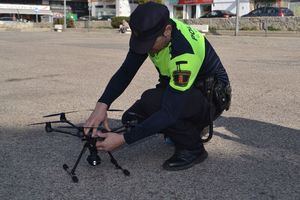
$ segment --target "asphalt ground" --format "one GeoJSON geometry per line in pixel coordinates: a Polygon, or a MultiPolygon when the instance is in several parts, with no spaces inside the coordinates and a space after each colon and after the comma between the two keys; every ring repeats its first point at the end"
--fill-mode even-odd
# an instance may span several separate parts
{"type": "MultiPolygon", "coordinates": [[[[95,167],[90,167],[85,160],[87,153],[78,166],[77,173],[80,183],[74,183],[62,168],[63,164],[73,165],[82,147],[83,143],[77,138],[56,133],[46,133],[43,126],[27,126],[27,124],[44,121],[43,115],[65,111],[92,109],[113,74],[119,67],[127,53],[129,36],[118,34],[111,30],[104,30],[100,32],[68,32],[60,33],[50,32],[38,33],[0,32],[0,187],[0,200],[25,199],[118,199],[122,200],[133,199],[196,199],[244,199],[269,199],[296,200],[300,199],[300,63],[300,37],[253,37],[243,36],[237,37],[207,35],[208,40],[213,44],[228,72],[233,90],[233,99],[230,111],[224,113],[215,123],[215,137],[205,146],[210,155],[206,161],[187,170],[175,172],[164,171],[160,165],[173,154],[173,147],[165,144],[161,135],[156,135],[130,146],[125,146],[113,152],[120,165],[131,172],[131,176],[126,177],[110,163],[109,157],[101,151],[102,164],[95,167]]],[[[154,86],[158,79],[156,71],[148,58],[128,88],[111,107],[117,109],[125,109],[135,102],[143,91],[154,86]]],[[[84,123],[90,112],[83,111],[66,115],[73,123],[84,123]]],[[[122,112],[110,112],[111,126],[119,125],[122,112]]]]}

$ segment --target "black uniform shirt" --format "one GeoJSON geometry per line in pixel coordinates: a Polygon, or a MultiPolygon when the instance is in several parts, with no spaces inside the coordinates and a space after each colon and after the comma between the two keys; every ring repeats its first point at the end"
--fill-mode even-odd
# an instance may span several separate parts
{"type": "MultiPolygon", "coordinates": [[[[163,84],[168,82],[168,77],[160,76],[160,81],[166,88],[163,95],[161,109],[139,124],[128,132],[124,134],[125,141],[129,144],[158,132],[170,126],[176,122],[182,111],[186,100],[189,94],[190,90],[183,91],[183,92],[175,90],[167,84],[163,84]]],[[[117,72],[113,76],[109,82],[102,96],[100,97],[99,102],[102,102],[110,106],[113,101],[120,96],[130,83],[136,73],[147,57],[147,54],[140,55],[130,50],[129,51],[125,60],[117,72]]],[[[214,74],[218,79],[226,84],[229,83],[228,76],[218,56],[213,48],[205,38],[205,57],[199,73],[197,77],[205,77],[214,74]]],[[[190,45],[189,44],[183,45],[182,44],[187,42],[176,28],[173,28],[172,33],[171,46],[175,51],[177,55],[188,51],[184,48],[190,45]]]]}

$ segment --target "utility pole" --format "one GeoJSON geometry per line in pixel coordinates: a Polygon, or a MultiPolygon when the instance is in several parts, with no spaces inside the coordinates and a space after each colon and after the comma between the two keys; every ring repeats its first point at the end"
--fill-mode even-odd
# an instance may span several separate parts
{"type": "Polygon", "coordinates": [[[38,16],[39,8],[37,6],[34,10],[36,15],[36,23],[38,23],[38,16]]]}
{"type": "Polygon", "coordinates": [[[239,28],[239,13],[240,1],[238,0],[236,0],[236,23],[235,32],[235,36],[239,35],[238,34],[239,28]]]}
{"type": "Polygon", "coordinates": [[[67,29],[66,16],[67,12],[66,11],[66,0],[64,0],[64,29],[66,30],[67,29]]]}
{"type": "Polygon", "coordinates": [[[88,33],[90,30],[91,16],[92,3],[91,0],[87,1],[89,2],[88,5],[89,14],[88,23],[88,33]]]}

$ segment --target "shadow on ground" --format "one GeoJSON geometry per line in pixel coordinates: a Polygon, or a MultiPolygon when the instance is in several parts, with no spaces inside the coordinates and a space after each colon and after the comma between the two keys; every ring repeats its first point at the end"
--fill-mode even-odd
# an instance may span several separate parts
{"type": "Polygon", "coordinates": [[[275,147],[281,149],[285,149],[294,153],[300,155],[300,130],[294,129],[289,128],[265,122],[243,118],[235,117],[225,117],[221,116],[216,122],[215,125],[218,127],[223,127],[229,131],[237,137],[232,137],[220,132],[215,132],[215,135],[221,137],[222,139],[229,140],[252,147],[261,148],[275,147]]]}
{"type": "MultiPolygon", "coordinates": [[[[77,173],[80,183],[74,184],[61,167],[63,163],[73,165],[82,147],[82,142],[77,138],[56,133],[45,133],[43,127],[29,127],[25,126],[20,128],[0,127],[0,199],[4,200],[19,199],[141,199],[223,199],[300,199],[299,155],[300,149],[299,143],[300,139],[299,130],[284,127],[264,122],[236,117],[220,117],[216,122],[217,128],[223,127],[231,134],[217,132],[210,143],[206,145],[209,152],[209,158],[204,162],[190,169],[176,172],[166,172],[160,166],[173,152],[173,148],[164,144],[161,136],[154,136],[129,147],[127,146],[113,153],[120,164],[131,172],[131,177],[125,177],[120,170],[115,170],[108,157],[105,153],[98,153],[102,159],[101,165],[94,167],[89,166],[84,155],[78,166],[77,173]]],[[[120,125],[120,120],[111,119],[112,126],[120,125]]]]}

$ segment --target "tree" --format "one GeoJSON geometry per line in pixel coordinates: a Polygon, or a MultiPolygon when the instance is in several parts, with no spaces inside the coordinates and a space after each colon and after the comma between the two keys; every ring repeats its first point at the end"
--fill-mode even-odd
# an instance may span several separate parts
{"type": "Polygon", "coordinates": [[[140,4],[143,4],[147,2],[151,1],[162,4],[163,2],[163,0],[138,0],[139,5],[140,4]]]}

